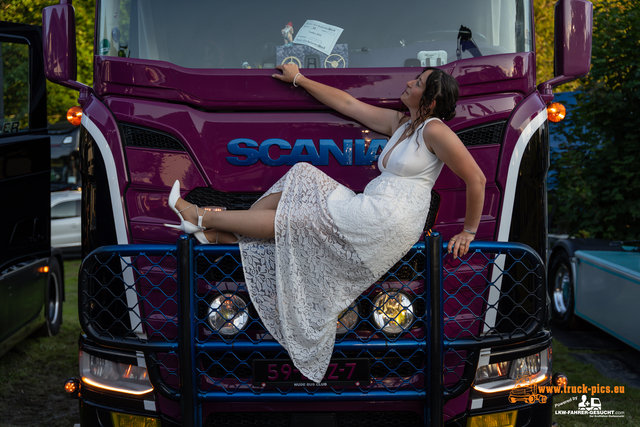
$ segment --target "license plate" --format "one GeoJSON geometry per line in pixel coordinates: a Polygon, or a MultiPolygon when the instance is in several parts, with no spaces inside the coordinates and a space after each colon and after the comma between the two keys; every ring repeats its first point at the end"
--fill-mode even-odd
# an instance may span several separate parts
{"type": "Polygon", "coordinates": [[[261,359],[253,361],[253,386],[266,387],[272,386],[279,387],[348,386],[360,386],[370,384],[369,360],[364,358],[355,358],[353,359],[336,359],[331,361],[322,382],[316,383],[304,377],[289,359],[263,360],[261,359]]]}

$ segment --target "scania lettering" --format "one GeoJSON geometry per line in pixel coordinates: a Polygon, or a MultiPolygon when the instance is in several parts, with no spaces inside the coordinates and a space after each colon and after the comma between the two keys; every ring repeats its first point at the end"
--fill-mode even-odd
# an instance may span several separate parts
{"type": "Polygon", "coordinates": [[[83,203],[83,262],[79,279],[80,320],[84,333],[80,340],[80,375],[68,389],[78,385],[82,425],[329,426],[550,426],[553,403],[551,392],[534,401],[508,401],[518,379],[550,391],[553,380],[545,266],[547,239],[546,179],[549,160],[547,105],[553,98],[552,88],[589,72],[592,4],[585,0],[559,0],[555,7],[555,78],[537,83],[533,0],[406,0],[302,1],[290,4],[259,1],[227,2],[208,0],[101,0],[97,2],[92,87],[76,81],[75,14],[70,0],[63,0],[43,11],[46,75],[51,81],[77,90],[83,110],[80,147],[83,203]],[[425,234],[405,257],[352,303],[336,324],[336,340],[329,373],[318,385],[299,376],[285,351],[266,331],[247,292],[237,245],[202,245],[163,224],[176,219],[167,202],[172,183],[179,178],[183,199],[201,206],[247,209],[294,164],[307,161],[357,193],[379,174],[375,161],[388,138],[320,104],[304,90],[273,79],[276,64],[297,63],[306,77],[342,90],[371,105],[402,110],[401,92],[427,66],[439,67],[457,79],[461,90],[455,118],[447,123],[461,139],[487,178],[485,203],[478,232],[469,255],[455,260],[442,250],[448,239],[464,228],[465,184],[445,166],[433,189],[425,234]]]}
{"type": "Polygon", "coordinates": [[[343,140],[343,146],[341,150],[332,139],[320,139],[317,144],[318,150],[312,139],[298,139],[292,147],[290,143],[282,139],[272,138],[266,140],[259,144],[253,140],[245,138],[240,138],[230,141],[227,147],[229,153],[245,157],[227,157],[228,163],[238,166],[249,166],[255,164],[258,160],[269,166],[293,165],[299,162],[308,162],[316,166],[329,166],[329,153],[340,166],[363,166],[372,165],[377,159],[378,155],[387,143],[387,139],[377,139],[366,141],[365,139],[343,140]],[[271,152],[273,146],[278,147],[271,152]]]}

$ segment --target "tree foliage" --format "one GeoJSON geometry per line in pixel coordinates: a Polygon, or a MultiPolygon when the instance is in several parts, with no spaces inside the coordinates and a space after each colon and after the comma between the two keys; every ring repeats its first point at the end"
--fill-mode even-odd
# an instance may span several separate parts
{"type": "MultiPolygon", "coordinates": [[[[73,5],[75,9],[76,21],[76,37],[78,60],[78,80],[91,86],[92,80],[94,18],[95,0],[74,0],[73,5]]],[[[0,0],[0,15],[4,21],[37,25],[42,25],[42,9],[48,5],[58,4],[58,1],[28,0],[14,0],[10,1],[0,0]]],[[[59,120],[65,120],[67,110],[72,106],[77,105],[78,92],[47,81],[47,110],[49,122],[53,123],[59,120]]]]}
{"type": "Polygon", "coordinates": [[[10,121],[19,123],[19,129],[23,129],[28,128],[29,106],[29,88],[28,84],[29,68],[29,54],[28,45],[20,43],[15,43],[3,41],[0,45],[2,59],[3,87],[3,93],[0,102],[0,113],[5,119],[9,118],[10,121]]]}
{"type": "Polygon", "coordinates": [[[534,0],[534,12],[536,53],[537,83],[541,83],[553,78],[554,39],[554,5],[557,0],[534,0]]]}
{"type": "Polygon", "coordinates": [[[640,69],[638,65],[640,14],[640,4],[635,0],[601,0],[596,6],[594,13],[594,29],[592,61],[592,68],[576,97],[577,103],[569,122],[560,128],[560,132],[567,140],[560,145],[561,154],[552,158],[552,169],[557,172],[558,187],[549,197],[550,205],[559,220],[553,226],[558,231],[593,237],[617,239],[640,239],[640,171],[637,162],[640,157],[640,147],[638,133],[640,126],[640,69]]]}

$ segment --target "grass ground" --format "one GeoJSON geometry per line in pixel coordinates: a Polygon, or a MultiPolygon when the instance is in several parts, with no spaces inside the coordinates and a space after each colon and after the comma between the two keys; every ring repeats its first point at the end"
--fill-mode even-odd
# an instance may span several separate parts
{"type": "MultiPolygon", "coordinates": [[[[563,372],[569,378],[569,385],[593,387],[599,385],[604,387],[609,386],[609,390],[613,391],[616,386],[624,386],[624,393],[586,393],[589,403],[593,397],[600,399],[603,412],[607,411],[624,412],[623,417],[613,418],[609,417],[605,418],[581,414],[559,414],[555,411],[573,411],[578,410],[578,405],[582,400],[583,393],[570,393],[555,395],[554,400],[554,421],[561,427],[576,427],[599,426],[615,427],[630,426],[640,426],[640,390],[627,386],[623,383],[606,377],[598,372],[592,365],[580,362],[570,355],[568,349],[556,340],[553,341],[553,372],[563,372]]],[[[573,353],[588,352],[590,350],[572,350],[573,353]]]]}
{"type": "MultiPolygon", "coordinates": [[[[63,390],[64,381],[69,377],[78,375],[77,342],[81,329],[78,321],[77,304],[77,277],[80,261],[66,261],[65,266],[65,286],[66,298],[63,315],[63,324],[59,335],[54,338],[29,337],[0,358],[0,427],[29,426],[70,427],[79,422],[78,401],[67,397],[63,390]]],[[[640,390],[626,386],[623,394],[608,393],[587,394],[589,398],[599,397],[603,410],[624,411],[624,418],[595,418],[588,415],[553,415],[558,427],[623,426],[640,426],[640,390]]],[[[570,385],[605,386],[611,387],[625,385],[600,374],[593,366],[580,362],[570,355],[566,347],[554,340],[553,367],[554,372],[563,372],[568,376],[570,385]]],[[[576,409],[583,393],[557,394],[554,399],[555,411],[576,409]]]]}
{"type": "Polygon", "coordinates": [[[64,265],[65,273],[65,292],[66,300],[63,307],[63,322],[59,335],[52,338],[30,336],[21,342],[0,358],[0,427],[21,426],[71,427],[79,421],[78,401],[67,397],[63,389],[64,382],[67,378],[78,375],[78,337],[81,330],[78,319],[77,300],[77,274],[81,261],[66,261],[64,265]]]}

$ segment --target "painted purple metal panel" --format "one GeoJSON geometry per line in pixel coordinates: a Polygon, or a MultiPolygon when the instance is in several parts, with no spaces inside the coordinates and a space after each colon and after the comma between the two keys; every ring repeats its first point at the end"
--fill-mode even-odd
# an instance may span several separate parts
{"type": "MultiPolygon", "coordinates": [[[[273,70],[205,70],[184,68],[165,62],[113,57],[97,56],[94,89],[100,96],[119,95],[147,98],[191,104],[200,108],[219,109],[230,108],[270,110],[279,109],[327,109],[304,91],[289,87],[272,78],[273,70]]],[[[533,53],[513,53],[461,60],[442,67],[459,81],[461,97],[510,92],[528,94],[535,88],[535,75],[533,53]]],[[[377,105],[400,109],[399,97],[407,81],[414,79],[418,70],[403,68],[368,69],[365,74],[359,69],[336,69],[329,72],[319,69],[306,69],[305,74],[320,82],[343,89],[358,99],[377,105]]]]}
{"type": "MultiPolygon", "coordinates": [[[[167,242],[172,240],[177,240],[181,233],[177,230],[165,227],[163,223],[137,222],[132,221],[130,226],[131,238],[131,244],[146,243],[152,243],[167,242]]],[[[168,209],[165,201],[162,205],[164,209],[168,209]]],[[[167,221],[165,222],[169,223],[171,222],[167,221]]]]}
{"type": "MultiPolygon", "coordinates": [[[[137,148],[127,148],[128,166],[132,181],[127,200],[132,229],[136,242],[169,241],[177,237],[175,233],[159,230],[149,234],[136,232],[173,216],[163,200],[169,187],[176,179],[180,179],[186,189],[209,186],[220,191],[248,191],[263,192],[285,173],[289,166],[268,166],[260,162],[248,167],[229,164],[229,142],[239,137],[247,138],[259,144],[270,138],[275,137],[288,141],[291,146],[299,139],[310,139],[317,146],[320,139],[332,139],[340,149],[344,140],[387,139],[384,135],[374,135],[357,123],[335,113],[316,112],[292,113],[211,113],[193,109],[186,106],[113,97],[107,103],[120,123],[130,123],[160,130],[175,136],[181,141],[189,154],[156,150],[151,151],[137,148]]],[[[435,227],[446,238],[456,233],[465,214],[464,182],[445,167],[434,189],[443,196],[435,227]]],[[[522,95],[496,94],[461,100],[458,107],[458,126],[476,125],[507,119],[522,95]]],[[[500,149],[499,145],[469,148],[487,177],[487,194],[484,212],[478,238],[491,239],[495,238],[495,223],[498,213],[500,194],[495,182],[500,149]]],[[[353,165],[341,166],[331,155],[327,155],[328,165],[319,167],[335,179],[357,191],[362,191],[368,182],[379,174],[375,165],[355,166],[354,155],[349,155],[353,165]]],[[[272,147],[269,152],[271,158],[278,159],[292,151],[272,147]]]]}
{"type": "MultiPolygon", "coordinates": [[[[357,123],[338,114],[329,112],[267,113],[212,113],[191,108],[187,106],[138,100],[133,101],[119,97],[107,99],[107,103],[119,121],[157,129],[175,136],[182,142],[202,172],[208,185],[223,191],[264,191],[287,170],[286,166],[267,166],[262,163],[255,164],[250,168],[230,164],[226,157],[233,157],[228,150],[229,141],[239,138],[247,138],[259,144],[272,137],[286,140],[291,146],[299,139],[311,139],[317,146],[319,139],[331,139],[340,148],[344,141],[387,139],[384,135],[373,134],[357,123]]],[[[506,119],[521,97],[517,95],[494,95],[460,101],[457,109],[458,117],[452,121],[452,128],[466,126],[469,122],[474,125],[506,119]]],[[[379,173],[375,167],[359,168],[357,176],[353,172],[351,167],[340,167],[329,155],[329,164],[321,167],[336,179],[359,192],[379,173]]],[[[273,147],[269,151],[270,159],[276,159],[289,154],[290,150],[273,147]]],[[[170,178],[161,177],[156,180],[167,184],[177,177],[174,171],[170,178]]],[[[154,164],[143,165],[135,163],[142,173],[154,164]]],[[[356,153],[352,157],[352,164],[357,165],[356,153]]],[[[493,173],[488,173],[488,180],[492,179],[493,173]]],[[[496,162],[491,158],[487,157],[487,161],[496,162]]],[[[494,168],[486,168],[487,173],[494,168]]]]}
{"type": "MultiPolygon", "coordinates": [[[[177,137],[188,153],[128,147],[126,151],[131,184],[127,194],[127,201],[133,242],[153,242],[172,241],[179,234],[162,228],[162,223],[173,216],[165,202],[168,189],[176,179],[180,179],[186,189],[209,187],[222,191],[264,192],[286,172],[290,165],[272,166],[259,162],[248,167],[232,165],[226,158],[233,157],[228,148],[229,142],[239,137],[250,139],[258,144],[274,136],[292,145],[299,139],[311,139],[317,148],[320,139],[332,139],[341,150],[344,140],[369,140],[378,138],[386,141],[386,136],[373,134],[359,124],[336,113],[323,112],[279,113],[212,113],[191,108],[187,106],[111,96],[106,102],[120,123],[128,123],[159,130],[177,137]]],[[[507,119],[523,96],[516,94],[493,94],[463,99],[459,103],[453,127],[474,126],[507,119]]],[[[434,189],[442,196],[435,227],[446,239],[457,232],[465,214],[464,182],[445,167],[434,189]]],[[[495,228],[501,194],[495,183],[500,149],[499,145],[469,148],[487,177],[487,192],[484,213],[478,239],[495,239],[495,228]]],[[[368,182],[379,174],[376,165],[356,166],[355,155],[349,154],[352,165],[342,166],[328,153],[328,164],[320,167],[335,179],[357,191],[362,191],[368,182]]],[[[273,160],[289,154],[291,150],[271,147],[269,154],[273,160]]]]}
{"type": "MultiPolygon", "coordinates": [[[[173,152],[165,150],[149,150],[133,147],[128,147],[125,149],[132,185],[155,189],[159,189],[163,191],[172,186],[177,178],[187,188],[191,188],[199,186],[206,186],[205,182],[199,174],[199,170],[187,153],[181,152],[173,152]]],[[[144,211],[144,215],[150,214],[145,206],[144,211]]],[[[133,218],[136,214],[132,209],[131,214],[133,218]]]]}
{"type": "Polygon", "coordinates": [[[526,95],[535,89],[535,57],[533,52],[525,53],[506,54],[475,58],[457,61],[448,65],[454,65],[451,70],[444,67],[458,82],[460,86],[460,97],[476,96],[481,94],[519,92],[526,95]]]}
{"type": "MultiPolygon", "coordinates": [[[[446,240],[447,236],[452,236],[458,233],[460,228],[460,223],[464,221],[466,209],[465,198],[466,193],[464,188],[452,190],[437,190],[441,197],[441,201],[438,212],[438,216],[436,220],[434,230],[440,232],[446,240]],[[450,225],[455,228],[449,229],[450,225]]],[[[477,238],[488,239],[494,239],[493,229],[498,216],[501,196],[499,188],[494,185],[486,186],[484,207],[477,238]]]]}
{"type": "Polygon", "coordinates": [[[510,116],[514,108],[521,102],[524,97],[521,93],[513,92],[479,94],[462,98],[457,102],[456,114],[455,118],[446,123],[452,130],[457,131],[500,120],[507,120],[510,116]]]}

